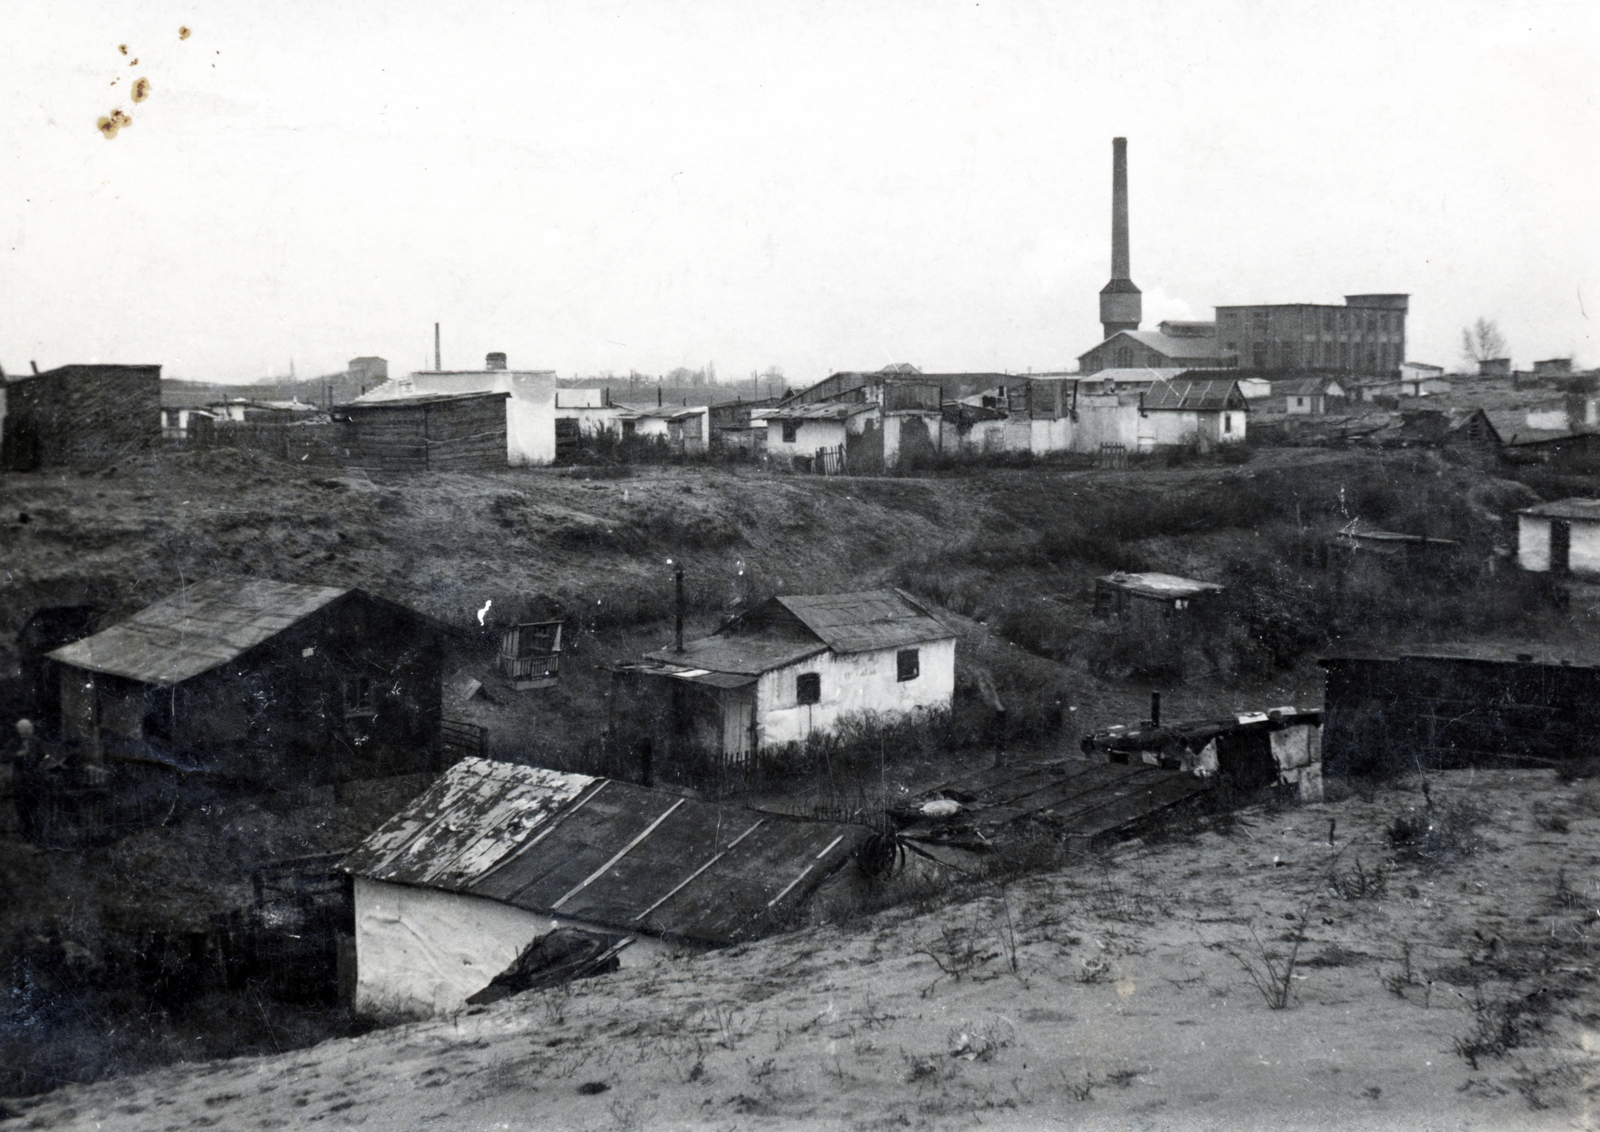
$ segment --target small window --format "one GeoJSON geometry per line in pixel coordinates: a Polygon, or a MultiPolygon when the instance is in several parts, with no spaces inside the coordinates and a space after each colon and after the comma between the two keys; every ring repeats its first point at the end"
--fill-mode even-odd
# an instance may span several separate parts
{"type": "Polygon", "coordinates": [[[804,673],[797,676],[797,701],[800,705],[817,704],[821,700],[820,673],[804,673]]]}
{"type": "Polygon", "coordinates": [[[1231,433],[1232,429],[1232,418],[1231,413],[1224,413],[1224,432],[1231,433]]]}
{"type": "Polygon", "coordinates": [[[917,679],[920,674],[919,649],[905,649],[897,651],[897,681],[904,682],[917,679]]]}
{"type": "Polygon", "coordinates": [[[369,676],[349,677],[345,682],[345,715],[349,717],[374,715],[373,700],[373,684],[369,676]]]}
{"type": "Polygon", "coordinates": [[[782,439],[784,443],[791,444],[797,441],[798,422],[790,420],[782,421],[782,439]]]}

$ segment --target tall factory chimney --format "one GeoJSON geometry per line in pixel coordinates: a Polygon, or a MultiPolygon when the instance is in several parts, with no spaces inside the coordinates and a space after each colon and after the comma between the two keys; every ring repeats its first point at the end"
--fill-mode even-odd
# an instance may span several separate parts
{"type": "Polygon", "coordinates": [[[1100,315],[1106,339],[1123,330],[1137,330],[1142,316],[1141,292],[1130,278],[1127,171],[1127,142],[1124,137],[1113,138],[1113,185],[1111,278],[1100,293],[1100,315]]]}

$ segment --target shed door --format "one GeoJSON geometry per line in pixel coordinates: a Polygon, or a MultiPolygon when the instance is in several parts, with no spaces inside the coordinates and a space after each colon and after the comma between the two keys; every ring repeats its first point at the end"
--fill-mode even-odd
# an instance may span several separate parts
{"type": "Polygon", "coordinates": [[[723,695],[723,758],[730,763],[741,763],[747,761],[754,751],[754,684],[743,688],[724,690],[723,695]]]}
{"type": "Polygon", "coordinates": [[[1571,526],[1569,520],[1553,519],[1550,526],[1550,572],[1557,574],[1566,574],[1570,572],[1570,556],[1571,526]]]}

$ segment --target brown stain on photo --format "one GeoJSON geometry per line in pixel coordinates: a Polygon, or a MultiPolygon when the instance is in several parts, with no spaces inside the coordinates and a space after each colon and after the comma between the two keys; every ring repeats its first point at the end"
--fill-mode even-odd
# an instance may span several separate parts
{"type": "Polygon", "coordinates": [[[133,102],[138,103],[143,101],[149,96],[150,84],[148,78],[140,77],[134,82],[131,95],[133,102]]]}
{"type": "Polygon", "coordinates": [[[126,44],[122,44],[118,46],[118,50],[122,55],[126,56],[128,53],[128,48],[126,44]]]}
{"type": "Polygon", "coordinates": [[[187,26],[181,26],[178,30],[178,35],[180,40],[185,40],[190,37],[191,31],[187,26]]]}
{"type": "Polygon", "coordinates": [[[97,121],[97,127],[107,140],[114,138],[121,128],[132,124],[132,118],[119,108],[115,108],[108,116],[101,116],[97,121]]]}

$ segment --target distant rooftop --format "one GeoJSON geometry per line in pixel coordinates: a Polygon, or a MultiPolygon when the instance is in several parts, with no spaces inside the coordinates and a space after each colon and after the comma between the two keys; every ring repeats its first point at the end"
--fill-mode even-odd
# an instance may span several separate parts
{"type": "Polygon", "coordinates": [[[1164,599],[1182,599],[1223,591],[1223,586],[1159,572],[1129,573],[1118,571],[1110,575],[1099,577],[1097,581],[1122,590],[1140,595],[1164,599]]]}

